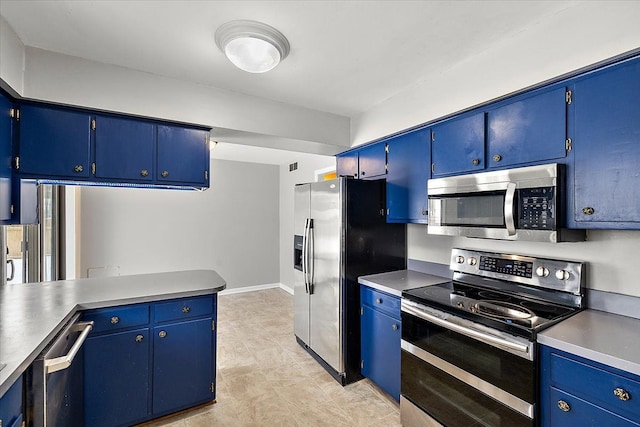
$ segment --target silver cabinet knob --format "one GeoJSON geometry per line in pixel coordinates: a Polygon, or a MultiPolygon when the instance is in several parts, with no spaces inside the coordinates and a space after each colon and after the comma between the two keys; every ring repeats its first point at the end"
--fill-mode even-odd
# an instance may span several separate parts
{"type": "Polygon", "coordinates": [[[182,312],[186,314],[190,312],[191,309],[189,308],[191,307],[185,306],[182,308],[182,312]]]}
{"type": "Polygon", "coordinates": [[[480,164],[480,160],[476,158],[477,159],[474,159],[473,158],[472,163],[474,166],[478,166],[480,164]]]}
{"type": "Polygon", "coordinates": [[[143,341],[144,337],[145,336],[138,334],[135,338],[135,342],[139,342],[138,343],[143,341]]]}
{"type": "Polygon", "coordinates": [[[502,160],[502,156],[499,154],[494,154],[492,158],[494,162],[500,162],[502,160]]]}
{"type": "Polygon", "coordinates": [[[377,304],[381,304],[382,302],[383,301],[379,298],[377,298],[376,301],[377,304]]]}
{"type": "Polygon", "coordinates": [[[120,320],[118,316],[112,316],[110,320],[111,324],[118,324],[120,320]]]}
{"type": "Polygon", "coordinates": [[[143,169],[142,171],[141,169],[140,175],[143,177],[145,177],[149,175],[149,171],[147,169],[143,169]]]}
{"type": "Polygon", "coordinates": [[[571,409],[570,405],[565,401],[563,400],[559,400],[557,404],[559,409],[560,409],[565,412],[569,412],[571,409]]]}
{"type": "Polygon", "coordinates": [[[78,165],[74,166],[74,172],[79,173],[83,172],[83,168],[84,169],[82,165],[78,165]]]}
{"type": "Polygon", "coordinates": [[[627,401],[631,399],[631,397],[629,393],[625,390],[621,388],[615,388],[613,392],[616,397],[623,401],[627,401]]]}
{"type": "Polygon", "coordinates": [[[562,270],[556,270],[555,275],[558,280],[568,280],[570,276],[569,272],[561,269],[562,270]]]}
{"type": "Polygon", "coordinates": [[[160,331],[158,335],[159,335],[160,338],[163,338],[167,336],[167,332],[163,330],[161,331],[160,331]]]}
{"type": "Polygon", "coordinates": [[[165,170],[161,172],[161,176],[164,178],[165,178],[169,176],[169,172],[165,170]]]}
{"type": "Polygon", "coordinates": [[[582,213],[586,215],[593,215],[595,211],[593,207],[586,207],[582,209],[582,213]]]}
{"type": "Polygon", "coordinates": [[[537,267],[536,272],[537,276],[542,277],[546,277],[549,275],[549,271],[546,267],[542,266],[538,266],[540,267],[537,267]]]}
{"type": "Polygon", "coordinates": [[[393,324],[392,327],[393,330],[396,331],[399,329],[399,328],[397,324],[393,324]]]}

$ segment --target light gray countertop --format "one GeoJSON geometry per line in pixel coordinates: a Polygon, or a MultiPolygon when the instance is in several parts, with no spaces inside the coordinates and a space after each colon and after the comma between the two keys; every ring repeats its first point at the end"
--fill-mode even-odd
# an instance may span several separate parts
{"type": "Polygon", "coordinates": [[[0,364],[7,364],[0,372],[0,398],[17,379],[21,375],[76,312],[80,310],[158,301],[169,299],[207,295],[219,292],[226,287],[226,282],[213,270],[194,270],[174,272],[84,279],[25,284],[6,285],[0,288],[0,364]]]}
{"type": "Polygon", "coordinates": [[[639,337],[640,325],[640,319],[594,310],[587,309],[561,322],[538,334],[538,342],[545,345],[598,362],[635,374],[640,376],[640,341],[639,337]]]}
{"type": "Polygon", "coordinates": [[[410,270],[401,270],[397,271],[363,276],[358,277],[358,283],[401,297],[402,291],[420,287],[432,285],[449,281],[449,278],[442,277],[410,270]]]}

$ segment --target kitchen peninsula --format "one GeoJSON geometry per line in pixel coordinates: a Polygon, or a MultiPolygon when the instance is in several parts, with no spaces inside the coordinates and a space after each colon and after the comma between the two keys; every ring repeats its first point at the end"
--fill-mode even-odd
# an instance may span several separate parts
{"type": "MultiPolygon", "coordinates": [[[[131,420],[120,420],[125,423],[154,418],[181,409],[215,399],[215,365],[217,293],[226,287],[226,281],[211,269],[173,272],[10,285],[0,289],[0,364],[6,365],[0,371],[0,399],[7,397],[29,372],[33,363],[69,322],[80,314],[81,321],[94,321],[93,329],[84,345],[84,397],[94,394],[90,388],[93,381],[91,367],[99,365],[98,371],[118,373],[117,363],[134,364],[139,378],[110,378],[108,384],[100,384],[105,389],[111,384],[126,383],[128,389],[136,379],[142,380],[141,389],[152,396],[138,396],[142,406],[131,409],[131,420]],[[162,385],[198,365],[195,361],[191,366],[171,366],[171,362],[178,364],[181,359],[180,352],[186,341],[188,357],[198,357],[193,353],[208,357],[210,375],[199,375],[206,378],[206,392],[197,394],[193,403],[181,401],[180,383],[174,383],[168,390],[162,385]],[[122,359],[116,360],[103,356],[101,360],[92,360],[89,350],[93,345],[96,350],[104,345],[111,350],[128,334],[133,334],[131,342],[141,346],[143,360],[131,359],[133,351],[122,348],[122,359]],[[173,394],[179,403],[172,404],[173,394]],[[174,352],[169,343],[178,347],[174,352]],[[164,358],[172,358],[165,363],[164,358]]],[[[125,390],[108,390],[117,399],[119,395],[126,395],[125,390]]],[[[32,393],[26,380],[26,394],[32,393]]],[[[110,402],[100,402],[107,408],[110,402]]],[[[118,424],[108,419],[102,422],[118,424]]],[[[105,372],[96,372],[97,377],[105,372]]]]}

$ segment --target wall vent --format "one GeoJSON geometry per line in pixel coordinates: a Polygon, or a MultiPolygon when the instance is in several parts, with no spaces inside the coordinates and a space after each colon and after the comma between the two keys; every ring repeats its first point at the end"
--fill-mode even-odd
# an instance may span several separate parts
{"type": "Polygon", "coordinates": [[[298,163],[296,162],[289,164],[289,170],[290,172],[294,171],[298,169],[298,163]]]}

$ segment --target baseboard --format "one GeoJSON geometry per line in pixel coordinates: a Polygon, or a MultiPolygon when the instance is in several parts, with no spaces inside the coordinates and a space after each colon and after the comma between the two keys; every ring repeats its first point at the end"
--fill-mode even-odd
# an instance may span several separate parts
{"type": "Polygon", "coordinates": [[[234,288],[228,288],[224,290],[219,293],[221,295],[228,295],[249,292],[270,289],[275,288],[279,288],[287,292],[293,296],[293,289],[281,283],[273,283],[269,284],[250,286],[234,288]]]}

